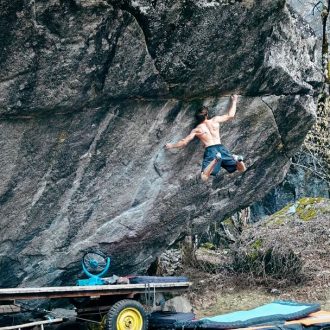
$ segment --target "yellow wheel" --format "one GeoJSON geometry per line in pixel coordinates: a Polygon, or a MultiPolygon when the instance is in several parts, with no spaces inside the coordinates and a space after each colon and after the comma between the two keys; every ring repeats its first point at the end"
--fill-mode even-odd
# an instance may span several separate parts
{"type": "Polygon", "coordinates": [[[116,321],[117,326],[117,330],[141,330],[143,325],[143,321],[141,313],[135,308],[132,308],[128,307],[123,310],[120,313],[117,318],[117,323],[116,321]]]}
{"type": "Polygon", "coordinates": [[[125,299],[118,302],[112,306],[108,313],[107,317],[106,330],[147,330],[148,326],[148,319],[145,311],[142,305],[138,302],[134,300],[129,299],[125,299]]]}

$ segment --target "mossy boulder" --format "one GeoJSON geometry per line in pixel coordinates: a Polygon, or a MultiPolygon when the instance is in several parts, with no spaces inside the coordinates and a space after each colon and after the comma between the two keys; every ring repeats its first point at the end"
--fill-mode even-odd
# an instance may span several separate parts
{"type": "Polygon", "coordinates": [[[233,268],[238,272],[245,272],[257,277],[267,279],[273,278],[280,279],[291,282],[299,282],[303,280],[311,280],[317,277],[319,272],[330,274],[330,266],[328,261],[330,253],[330,232],[329,228],[330,220],[330,199],[305,197],[292,204],[288,205],[281,210],[264,220],[252,225],[244,230],[239,241],[238,241],[233,249],[233,268]]]}
{"type": "Polygon", "coordinates": [[[324,205],[323,204],[323,199],[321,198],[310,198],[306,197],[301,199],[297,202],[296,211],[297,214],[300,220],[307,221],[311,220],[316,217],[318,213],[323,214],[328,213],[329,215],[330,211],[330,206],[324,205]]]}

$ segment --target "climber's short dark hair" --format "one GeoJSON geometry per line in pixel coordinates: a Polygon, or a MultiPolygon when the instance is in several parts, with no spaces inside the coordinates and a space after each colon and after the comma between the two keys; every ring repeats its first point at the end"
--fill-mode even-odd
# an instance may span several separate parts
{"type": "Polygon", "coordinates": [[[202,123],[204,120],[208,118],[208,108],[205,106],[204,106],[196,112],[195,116],[197,123],[198,124],[202,123]]]}

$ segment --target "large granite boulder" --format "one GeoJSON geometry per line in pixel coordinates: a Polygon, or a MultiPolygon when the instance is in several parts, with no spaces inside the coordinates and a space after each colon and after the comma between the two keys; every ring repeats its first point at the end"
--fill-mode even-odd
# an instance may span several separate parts
{"type": "Polygon", "coordinates": [[[315,38],[313,32],[284,0],[206,1],[202,0],[114,1],[91,0],[79,1],[6,0],[1,6],[0,53],[0,147],[1,155],[0,206],[2,221],[0,244],[0,285],[6,287],[20,285],[55,285],[73,283],[80,269],[79,260],[86,249],[98,247],[113,257],[113,272],[119,275],[145,271],[157,255],[186,234],[203,230],[210,221],[221,219],[263,197],[271,188],[282,180],[290,164],[290,159],[300,145],[315,119],[315,97],[323,79],[314,57],[315,38]],[[196,140],[183,150],[165,151],[163,147],[166,142],[178,140],[192,129],[194,111],[203,104],[208,105],[213,114],[225,113],[229,93],[240,94],[236,119],[222,126],[222,140],[234,153],[246,155],[248,170],[243,174],[221,174],[207,185],[198,180],[203,150],[196,140]]]}
{"type": "Polygon", "coordinates": [[[265,197],[251,206],[251,220],[255,221],[263,217],[274,213],[281,209],[289,203],[293,203],[305,196],[309,196],[330,198],[330,187],[329,183],[330,163],[330,157],[329,114],[329,99],[328,75],[328,68],[329,50],[327,45],[329,36],[329,0],[323,0],[303,1],[299,0],[287,0],[288,5],[293,8],[297,15],[301,15],[305,22],[304,24],[308,24],[317,38],[315,46],[315,59],[318,66],[321,67],[323,58],[323,71],[325,83],[323,87],[318,101],[317,114],[317,121],[307,136],[302,147],[294,157],[292,164],[282,183],[273,188],[265,197]]]}
{"type": "MultiPolygon", "coordinates": [[[[328,36],[329,30],[327,21],[328,21],[329,4],[328,0],[318,0],[308,1],[292,0],[288,0],[287,2],[289,6],[293,9],[295,13],[303,18],[303,24],[307,24],[313,31],[317,39],[315,46],[315,59],[321,66],[322,58],[322,43],[328,36]]],[[[323,48],[323,52],[327,51],[323,48]]]]}

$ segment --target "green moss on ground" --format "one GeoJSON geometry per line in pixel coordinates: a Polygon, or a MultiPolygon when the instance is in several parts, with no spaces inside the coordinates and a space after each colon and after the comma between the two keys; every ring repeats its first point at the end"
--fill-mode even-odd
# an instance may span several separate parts
{"type": "Polygon", "coordinates": [[[299,198],[298,205],[304,206],[311,205],[322,202],[323,200],[324,202],[324,198],[318,197],[304,197],[300,199],[299,198]]]}
{"type": "Polygon", "coordinates": [[[251,243],[250,247],[251,245],[251,248],[258,250],[262,247],[263,243],[263,240],[260,238],[259,238],[256,240],[252,243],[251,243]]]}
{"type": "Polygon", "coordinates": [[[266,220],[267,226],[274,226],[283,225],[288,218],[288,217],[290,214],[288,213],[289,209],[294,205],[292,204],[288,204],[287,206],[270,216],[269,220],[267,222],[266,220]]]}
{"type": "Polygon", "coordinates": [[[296,214],[300,220],[305,221],[309,221],[316,217],[319,214],[325,214],[330,212],[330,207],[328,206],[325,207],[326,203],[326,199],[319,197],[304,197],[300,199],[294,204],[290,204],[285,207],[272,215],[267,222],[266,221],[267,226],[281,225],[285,224],[286,221],[294,219],[296,214]],[[294,205],[295,210],[291,212],[290,210],[294,205]]]}
{"type": "Polygon", "coordinates": [[[317,205],[324,201],[324,199],[319,197],[315,198],[309,197],[305,197],[300,199],[297,203],[296,212],[299,218],[300,219],[304,221],[309,221],[316,217],[318,213],[321,209],[320,205],[317,205]]]}
{"type": "Polygon", "coordinates": [[[293,204],[289,204],[277,212],[275,213],[270,217],[274,218],[273,217],[283,216],[287,215],[287,211],[288,212],[290,208],[293,204]]]}
{"type": "Polygon", "coordinates": [[[210,242],[206,242],[201,244],[201,248],[203,248],[207,250],[215,250],[216,248],[214,244],[210,242]]]}
{"type": "Polygon", "coordinates": [[[304,221],[308,221],[312,219],[317,215],[317,211],[316,210],[311,208],[306,209],[302,208],[304,209],[299,208],[301,209],[297,210],[297,213],[300,219],[304,221]]]}

